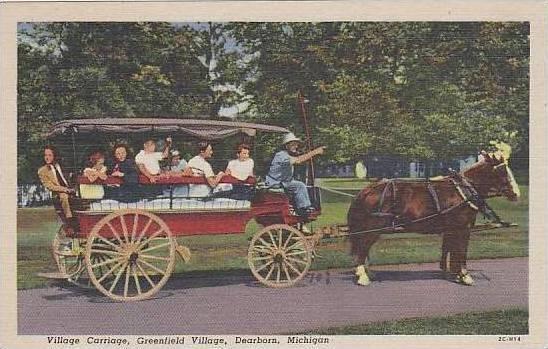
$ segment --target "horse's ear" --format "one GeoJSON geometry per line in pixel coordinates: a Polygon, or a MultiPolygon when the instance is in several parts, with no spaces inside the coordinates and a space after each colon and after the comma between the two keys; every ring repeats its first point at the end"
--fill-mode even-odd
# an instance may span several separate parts
{"type": "Polygon", "coordinates": [[[493,155],[493,157],[496,161],[500,163],[504,162],[504,156],[502,152],[503,151],[496,151],[493,155]]]}
{"type": "Polygon", "coordinates": [[[481,150],[480,153],[479,157],[480,161],[491,162],[492,160],[492,159],[489,154],[485,150],[481,150]]]}

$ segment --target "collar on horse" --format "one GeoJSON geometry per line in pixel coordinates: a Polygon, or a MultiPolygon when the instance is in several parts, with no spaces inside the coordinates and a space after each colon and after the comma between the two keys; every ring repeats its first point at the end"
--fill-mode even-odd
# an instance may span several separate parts
{"type": "Polygon", "coordinates": [[[504,226],[510,225],[507,223],[502,221],[495,211],[490,207],[483,196],[479,193],[471,182],[464,176],[454,170],[450,169],[450,174],[449,179],[454,183],[455,187],[466,203],[471,207],[477,210],[482,213],[485,218],[504,226]]]}

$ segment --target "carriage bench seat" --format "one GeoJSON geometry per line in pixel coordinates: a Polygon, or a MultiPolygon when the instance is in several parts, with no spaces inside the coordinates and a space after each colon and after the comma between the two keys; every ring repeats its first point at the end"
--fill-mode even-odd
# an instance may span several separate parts
{"type": "MultiPolygon", "coordinates": [[[[204,177],[192,176],[180,176],[160,177],[155,183],[151,183],[147,177],[140,174],[139,179],[140,184],[153,185],[185,184],[207,184],[207,183],[204,177]]],[[[78,184],[86,184],[109,185],[118,185],[123,183],[123,179],[117,177],[109,176],[104,181],[99,179],[92,183],[86,176],[78,176],[78,184]]],[[[248,177],[245,181],[241,181],[231,176],[225,175],[219,183],[256,185],[257,180],[253,177],[248,177]]]]}
{"type": "MultiPolygon", "coordinates": [[[[90,187],[106,185],[119,185],[123,183],[123,179],[117,177],[109,176],[104,180],[99,179],[94,182],[90,182],[88,178],[84,176],[78,176],[78,183],[80,186],[81,199],[101,199],[105,196],[102,187],[99,192],[83,190],[83,186],[90,186],[90,187]]],[[[143,175],[139,175],[139,181],[141,185],[159,185],[163,186],[176,185],[201,184],[208,185],[204,177],[190,176],[186,176],[184,177],[180,176],[160,177],[155,183],[151,183],[147,177],[143,175]]],[[[257,183],[256,178],[250,176],[245,181],[241,181],[231,176],[224,176],[219,183],[224,184],[241,184],[253,186],[257,183]]]]}
{"type": "Polygon", "coordinates": [[[251,202],[246,200],[237,200],[226,198],[219,198],[207,200],[199,200],[190,198],[186,199],[180,198],[175,198],[171,200],[168,198],[159,198],[150,200],[140,200],[136,202],[122,202],[110,199],[106,199],[90,203],[89,210],[81,212],[97,212],[112,211],[122,209],[141,209],[151,211],[178,211],[176,212],[187,211],[191,212],[198,211],[243,211],[251,209],[251,202]]]}

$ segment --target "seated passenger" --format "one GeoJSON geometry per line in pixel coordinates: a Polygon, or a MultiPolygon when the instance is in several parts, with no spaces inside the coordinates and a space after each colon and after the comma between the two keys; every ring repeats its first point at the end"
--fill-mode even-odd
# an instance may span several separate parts
{"type": "Polygon", "coordinates": [[[185,159],[181,158],[180,153],[177,149],[171,152],[171,160],[169,170],[167,173],[171,176],[192,176],[193,172],[191,168],[185,159]]]}
{"type": "Polygon", "coordinates": [[[46,146],[44,149],[44,165],[38,169],[38,175],[42,183],[47,189],[51,191],[55,200],[59,200],[65,220],[66,226],[68,229],[68,235],[79,231],[79,227],[77,218],[73,217],[69,197],[75,193],[74,189],[70,188],[68,183],[65,177],[61,166],[58,161],[58,155],[56,149],[51,146],[46,146]]]}
{"type": "Polygon", "coordinates": [[[188,162],[188,166],[192,169],[194,176],[203,176],[208,184],[203,185],[201,184],[193,184],[189,185],[190,197],[201,197],[210,196],[211,190],[217,186],[224,175],[224,172],[220,171],[217,175],[215,175],[211,166],[207,160],[212,157],[213,153],[212,147],[210,143],[205,141],[199,143],[198,146],[199,154],[194,157],[188,162]]]}
{"type": "Polygon", "coordinates": [[[117,144],[114,148],[114,152],[115,164],[112,171],[111,176],[120,178],[123,180],[122,184],[109,188],[109,198],[112,199],[124,202],[131,202],[138,201],[141,197],[141,193],[138,174],[135,163],[132,159],[128,158],[129,150],[125,144],[117,144]]]}
{"type": "Polygon", "coordinates": [[[105,157],[103,153],[98,150],[90,155],[88,159],[87,166],[83,172],[84,176],[89,180],[90,184],[80,184],[80,194],[81,198],[86,199],[100,199],[104,197],[104,189],[102,184],[91,184],[99,180],[97,179],[104,180],[107,178],[107,167],[104,165],[105,161],[105,157]]]}
{"type": "Polygon", "coordinates": [[[303,163],[318,155],[323,154],[325,147],[319,147],[300,156],[297,151],[302,142],[293,133],[289,133],[284,136],[283,142],[285,149],[276,153],[273,159],[268,173],[266,177],[266,185],[270,187],[278,186],[282,187],[291,194],[295,204],[297,213],[302,216],[306,216],[314,211],[310,201],[306,185],[302,182],[298,181],[293,178],[294,169],[294,165],[303,163]]]}
{"type": "MultiPolygon", "coordinates": [[[[171,153],[171,157],[170,170],[166,173],[171,177],[177,177],[192,176],[193,172],[186,160],[182,159],[178,150],[172,150],[171,153]]],[[[177,184],[173,186],[173,192],[171,193],[171,189],[169,186],[163,190],[163,196],[167,197],[171,194],[176,198],[183,198],[188,197],[189,188],[187,184],[177,184]]]]}
{"type": "MultiPolygon", "coordinates": [[[[241,181],[245,181],[250,177],[254,177],[254,161],[250,157],[250,147],[246,144],[239,144],[237,152],[237,159],[229,161],[225,173],[241,181]]],[[[243,184],[233,184],[231,193],[228,197],[239,200],[250,200],[253,195],[253,186],[242,183],[243,184]]]]}
{"type": "Polygon", "coordinates": [[[159,162],[164,159],[168,157],[169,151],[172,141],[171,137],[168,137],[164,148],[162,152],[156,152],[156,145],[153,139],[147,139],[143,145],[143,149],[135,156],[135,161],[141,173],[147,177],[151,183],[155,183],[159,176],[161,171],[159,162]]]}
{"type": "Polygon", "coordinates": [[[241,181],[245,181],[249,177],[254,177],[254,161],[250,157],[250,149],[249,145],[245,144],[238,145],[237,155],[237,159],[231,160],[228,164],[225,173],[241,181]]]}

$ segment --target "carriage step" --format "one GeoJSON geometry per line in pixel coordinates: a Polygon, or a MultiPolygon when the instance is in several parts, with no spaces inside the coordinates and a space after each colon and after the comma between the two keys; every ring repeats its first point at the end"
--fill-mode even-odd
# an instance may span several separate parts
{"type": "Polygon", "coordinates": [[[181,245],[177,245],[176,250],[176,251],[181,258],[182,258],[185,263],[187,263],[190,261],[191,257],[191,253],[189,248],[185,246],[181,245]]]}
{"type": "Polygon", "coordinates": [[[41,272],[37,274],[40,278],[41,277],[49,279],[67,279],[70,277],[67,274],[59,272],[41,272]]]}

